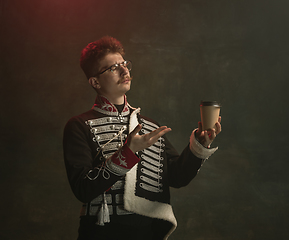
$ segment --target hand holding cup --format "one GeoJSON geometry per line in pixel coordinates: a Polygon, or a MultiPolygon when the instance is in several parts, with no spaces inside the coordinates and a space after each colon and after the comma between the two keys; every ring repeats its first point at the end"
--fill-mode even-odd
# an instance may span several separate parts
{"type": "Polygon", "coordinates": [[[196,132],[196,136],[199,142],[205,147],[210,147],[210,145],[218,134],[221,132],[221,117],[219,116],[220,110],[221,105],[214,101],[202,101],[200,105],[201,122],[198,123],[198,131],[196,132]]]}

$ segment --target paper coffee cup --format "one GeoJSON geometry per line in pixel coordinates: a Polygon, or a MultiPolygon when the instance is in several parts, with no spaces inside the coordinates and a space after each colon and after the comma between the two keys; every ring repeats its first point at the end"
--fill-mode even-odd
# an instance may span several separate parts
{"type": "Polygon", "coordinates": [[[220,108],[221,106],[218,102],[214,101],[201,101],[200,107],[200,111],[202,126],[202,130],[208,130],[214,128],[216,123],[218,120],[220,112],[220,108]]]}

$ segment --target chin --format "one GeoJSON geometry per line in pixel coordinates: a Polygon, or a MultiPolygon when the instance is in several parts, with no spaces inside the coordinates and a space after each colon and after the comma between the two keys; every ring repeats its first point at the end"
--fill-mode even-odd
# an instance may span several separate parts
{"type": "Polygon", "coordinates": [[[130,86],[127,86],[126,91],[129,91],[130,90],[130,86]]]}
{"type": "Polygon", "coordinates": [[[123,83],[123,86],[130,89],[131,83],[131,81],[130,81],[123,83]]]}

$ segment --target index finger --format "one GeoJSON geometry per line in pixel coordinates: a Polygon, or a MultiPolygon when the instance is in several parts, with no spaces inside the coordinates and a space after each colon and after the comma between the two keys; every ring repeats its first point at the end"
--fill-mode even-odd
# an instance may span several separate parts
{"type": "Polygon", "coordinates": [[[218,122],[221,123],[221,116],[218,117],[218,122]]]}
{"type": "Polygon", "coordinates": [[[216,128],[216,134],[219,134],[222,130],[221,131],[221,126],[220,121],[221,123],[221,117],[219,117],[218,122],[215,124],[216,128]]]}
{"type": "Polygon", "coordinates": [[[149,141],[154,143],[155,142],[162,136],[168,132],[171,131],[171,128],[167,128],[166,126],[161,126],[163,127],[160,127],[157,129],[147,134],[147,136],[149,139],[149,141]]]}

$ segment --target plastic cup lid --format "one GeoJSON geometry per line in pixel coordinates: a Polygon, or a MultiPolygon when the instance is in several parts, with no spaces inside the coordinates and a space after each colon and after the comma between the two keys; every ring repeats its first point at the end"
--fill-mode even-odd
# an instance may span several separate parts
{"type": "Polygon", "coordinates": [[[200,106],[210,106],[221,107],[221,104],[216,101],[201,101],[200,106]]]}

